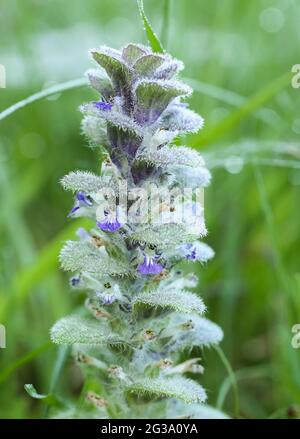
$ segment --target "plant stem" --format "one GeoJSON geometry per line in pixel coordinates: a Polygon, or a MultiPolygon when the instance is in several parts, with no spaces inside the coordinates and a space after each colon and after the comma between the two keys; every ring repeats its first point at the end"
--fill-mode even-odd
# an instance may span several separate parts
{"type": "Polygon", "coordinates": [[[228,360],[223,351],[218,345],[214,345],[213,347],[219,356],[224,366],[227,371],[229,379],[230,379],[231,385],[233,392],[233,411],[235,418],[239,418],[239,399],[237,382],[235,376],[235,374],[228,360]]]}
{"type": "MultiPolygon", "coordinates": [[[[70,347],[67,345],[63,345],[59,347],[57,356],[55,364],[51,378],[49,389],[49,394],[54,394],[59,381],[60,376],[62,372],[70,347]]],[[[48,404],[45,409],[44,416],[46,419],[48,416],[49,409],[49,405],[48,404]]]]}
{"type": "Polygon", "coordinates": [[[18,110],[34,102],[45,98],[52,95],[68,90],[81,87],[87,85],[87,81],[86,78],[78,78],[73,80],[72,80],[52,86],[34,94],[14,104],[6,109],[0,113],[0,121],[4,119],[14,113],[18,110]]]}

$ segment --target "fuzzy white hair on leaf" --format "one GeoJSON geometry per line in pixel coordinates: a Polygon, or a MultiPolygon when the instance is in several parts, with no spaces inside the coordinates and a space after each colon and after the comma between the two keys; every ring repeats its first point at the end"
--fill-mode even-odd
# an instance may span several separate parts
{"type": "Polygon", "coordinates": [[[138,295],[134,300],[134,307],[138,310],[142,306],[147,306],[155,308],[165,308],[177,311],[183,313],[196,313],[202,315],[205,311],[205,306],[201,298],[194,293],[190,292],[186,290],[164,290],[160,289],[156,291],[145,292],[138,295]]]}
{"type": "Polygon", "coordinates": [[[194,381],[180,376],[172,378],[164,378],[160,377],[156,378],[147,378],[129,385],[126,390],[129,393],[134,393],[141,396],[148,396],[146,395],[169,398],[177,398],[189,403],[204,403],[207,397],[206,393],[202,386],[201,386],[194,381]]]}

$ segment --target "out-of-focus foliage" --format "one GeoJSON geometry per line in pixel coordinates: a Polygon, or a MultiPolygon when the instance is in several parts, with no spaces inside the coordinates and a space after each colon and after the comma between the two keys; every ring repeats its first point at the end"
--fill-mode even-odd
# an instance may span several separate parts
{"type": "MultiPolygon", "coordinates": [[[[144,0],[146,12],[158,35],[164,22],[170,24],[162,39],[169,52],[186,63],[185,75],[196,90],[190,104],[205,117],[205,126],[199,135],[188,135],[185,143],[201,149],[213,174],[212,184],[206,191],[207,242],[216,250],[216,257],[205,266],[199,268],[201,293],[209,310],[209,317],[221,326],[225,334],[222,348],[235,372],[240,401],[240,417],[299,417],[300,395],[300,350],[292,347],[292,325],[300,323],[299,226],[298,200],[300,193],[300,119],[299,115],[300,89],[292,88],[289,74],[293,65],[300,63],[298,46],[300,10],[298,0],[259,0],[255,2],[181,0],[171,1],[170,20],[164,18],[164,1],[144,0]]],[[[79,224],[69,223],[65,216],[71,205],[70,197],[58,184],[59,178],[74,169],[98,171],[99,157],[85,147],[80,131],[79,103],[93,99],[91,90],[81,87],[30,105],[0,122],[0,322],[6,326],[7,348],[0,350],[0,418],[43,417],[44,409],[40,401],[33,401],[24,390],[24,383],[32,383],[40,394],[51,395],[57,388],[71,399],[80,392],[82,380],[78,370],[67,357],[49,343],[49,329],[55,321],[81,303],[82,297],[70,293],[65,274],[58,269],[58,252],[63,240],[72,238],[79,224]]],[[[145,40],[136,3],[130,0],[74,1],[70,4],[58,1],[14,0],[2,5],[0,19],[0,63],[6,67],[7,87],[0,90],[0,111],[17,101],[48,86],[82,76],[84,71],[91,66],[87,53],[88,48],[105,44],[119,48],[128,41],[140,42],[145,40]]],[[[226,371],[215,350],[201,352],[204,364],[209,364],[202,382],[210,391],[209,402],[232,414],[232,393],[226,371]]]]}

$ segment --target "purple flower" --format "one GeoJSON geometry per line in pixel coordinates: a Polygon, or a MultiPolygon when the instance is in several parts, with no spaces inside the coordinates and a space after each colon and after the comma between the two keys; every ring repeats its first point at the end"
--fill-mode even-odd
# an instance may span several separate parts
{"type": "Polygon", "coordinates": [[[103,297],[103,305],[110,305],[116,300],[115,296],[111,294],[108,294],[103,297]]]}
{"type": "Polygon", "coordinates": [[[103,293],[99,291],[96,291],[96,296],[101,299],[102,303],[102,305],[110,305],[115,302],[116,298],[117,297],[113,294],[107,294],[103,295],[103,293]]]}
{"type": "Polygon", "coordinates": [[[76,287],[80,282],[80,278],[78,277],[73,277],[70,279],[70,283],[72,287],[76,287]]]}
{"type": "Polygon", "coordinates": [[[80,206],[76,205],[71,209],[71,210],[67,216],[69,217],[78,210],[79,210],[80,206]]]}
{"type": "Polygon", "coordinates": [[[79,191],[76,195],[76,201],[74,206],[71,210],[67,216],[69,217],[71,216],[82,207],[87,206],[87,207],[91,207],[93,204],[93,203],[89,196],[88,196],[83,192],[79,191]]]}
{"type": "Polygon", "coordinates": [[[83,192],[77,192],[76,197],[79,203],[83,203],[84,205],[91,206],[93,205],[93,203],[89,197],[83,192]]]}
{"type": "Polygon", "coordinates": [[[198,241],[194,241],[196,242],[186,244],[180,247],[180,252],[184,258],[185,257],[188,260],[204,262],[214,257],[214,251],[206,244],[198,241]]]}
{"type": "Polygon", "coordinates": [[[196,260],[197,256],[197,251],[196,246],[191,243],[188,243],[182,247],[183,253],[185,258],[189,260],[196,260]]]}
{"type": "Polygon", "coordinates": [[[108,102],[100,101],[95,101],[97,102],[93,102],[94,106],[98,109],[103,110],[105,111],[113,109],[112,108],[112,104],[106,103],[108,102]]]}
{"type": "Polygon", "coordinates": [[[115,213],[111,213],[111,215],[108,211],[104,211],[105,218],[101,221],[97,221],[97,225],[102,231],[109,232],[114,232],[121,228],[122,226],[118,219],[118,215],[115,213]]]}
{"type": "Polygon", "coordinates": [[[152,275],[158,274],[162,272],[163,268],[159,263],[155,262],[155,257],[152,258],[146,255],[145,255],[143,264],[138,265],[137,270],[142,274],[154,274],[152,275]]]}

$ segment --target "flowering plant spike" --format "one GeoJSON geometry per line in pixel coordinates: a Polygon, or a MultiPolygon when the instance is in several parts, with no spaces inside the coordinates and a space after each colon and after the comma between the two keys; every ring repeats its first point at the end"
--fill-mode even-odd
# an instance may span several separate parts
{"type": "Polygon", "coordinates": [[[205,305],[196,292],[197,278],[194,274],[186,274],[177,267],[182,261],[205,262],[215,255],[209,246],[198,240],[206,234],[202,204],[195,194],[209,183],[210,175],[200,154],[186,146],[175,146],[174,140],[184,134],[198,131],[203,126],[203,119],[189,108],[185,100],[192,92],[189,86],[179,80],[179,74],[184,64],[165,53],[153,53],[150,47],[130,43],[119,51],[106,47],[90,50],[96,68],[87,72],[89,83],[97,93],[95,100],[80,107],[83,114],[82,130],[92,147],[99,147],[105,155],[98,175],[84,171],[71,172],[61,180],[62,186],[74,193],[75,203],[69,214],[69,218],[86,217],[91,218],[92,230],[78,229],[78,240],[66,242],[60,256],[62,268],[73,273],[69,283],[74,290],[87,292],[85,307],[77,313],[59,320],[51,329],[51,339],[56,344],[71,344],[76,361],[81,367],[87,383],[84,387],[85,403],[53,416],[100,418],[161,418],[186,416],[194,418],[221,417],[220,413],[206,405],[206,393],[200,382],[203,369],[199,358],[192,355],[196,348],[219,343],[223,336],[221,329],[204,317],[205,305]]]}

